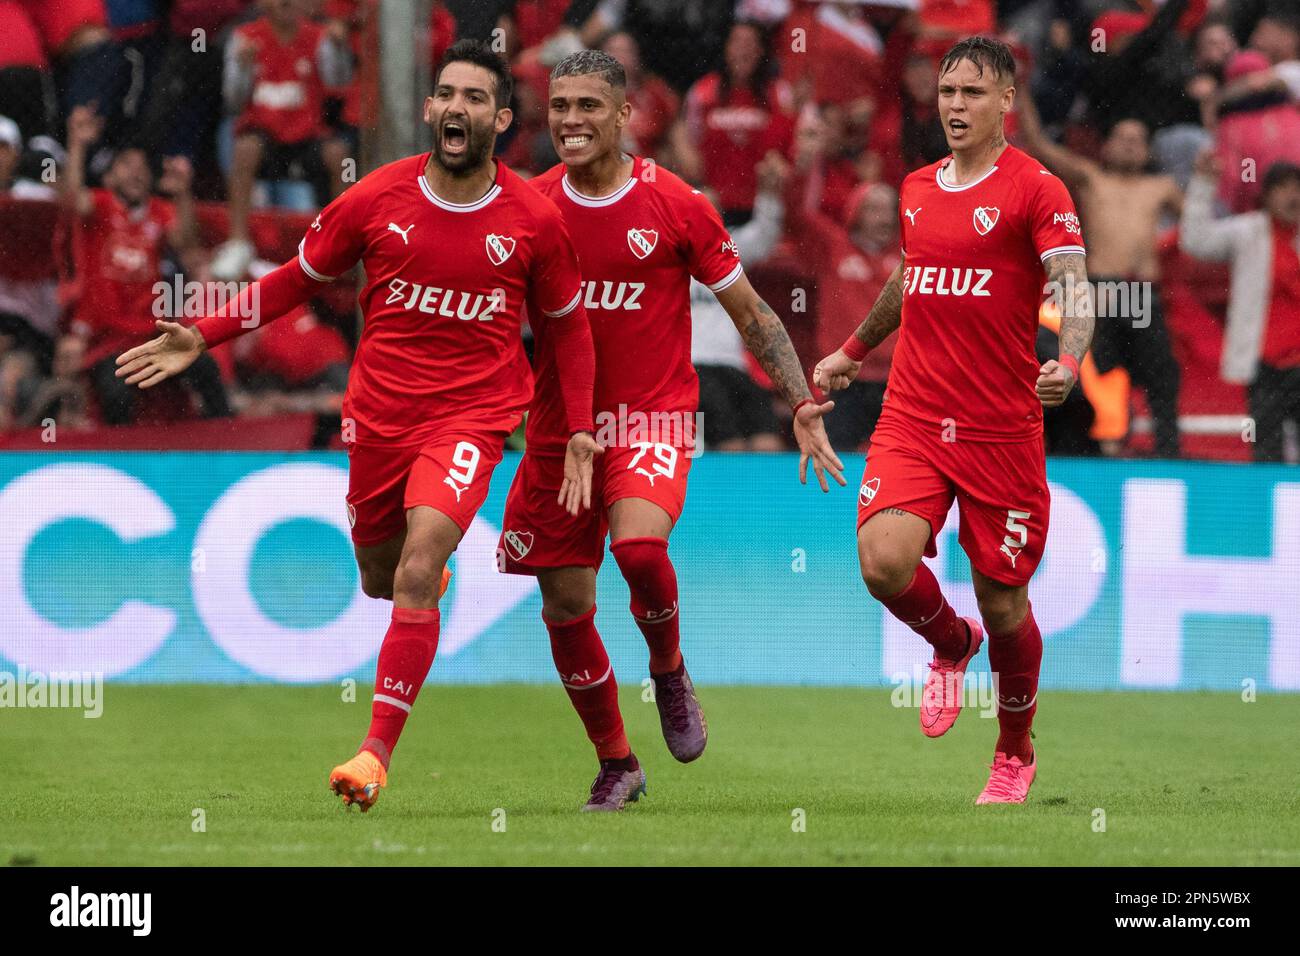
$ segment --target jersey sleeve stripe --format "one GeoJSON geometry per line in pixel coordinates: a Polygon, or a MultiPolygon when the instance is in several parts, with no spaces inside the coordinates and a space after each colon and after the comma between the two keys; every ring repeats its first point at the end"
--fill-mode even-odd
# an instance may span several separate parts
{"type": "Polygon", "coordinates": [[[1086,251],[1084,247],[1080,245],[1068,245],[1064,246],[1054,247],[1044,251],[1040,255],[1040,260],[1045,260],[1052,256],[1062,254],[1082,254],[1086,255],[1086,251]]]}
{"type": "Polygon", "coordinates": [[[545,315],[552,318],[557,318],[566,315],[577,307],[582,295],[581,285],[578,291],[566,306],[556,311],[549,311],[543,310],[545,315]]]}
{"type": "Polygon", "coordinates": [[[733,270],[723,278],[717,282],[709,285],[708,288],[715,293],[719,292],[724,290],[737,281],[743,273],[743,269],[741,264],[737,263],[733,270]]]}
{"type": "Polygon", "coordinates": [[[318,282],[332,282],[336,277],[328,276],[321,273],[314,269],[308,262],[305,255],[305,237],[300,243],[298,249],[298,257],[300,264],[307,275],[318,282]]]}

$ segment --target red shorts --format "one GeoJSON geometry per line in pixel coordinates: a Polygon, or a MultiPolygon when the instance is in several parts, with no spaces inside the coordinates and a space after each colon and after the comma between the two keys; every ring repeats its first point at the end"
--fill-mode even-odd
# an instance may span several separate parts
{"type": "Polygon", "coordinates": [[[598,569],[603,559],[608,528],[608,509],[617,499],[640,498],[660,506],[675,523],[683,511],[690,460],[684,448],[658,443],[633,443],[627,447],[610,447],[597,458],[593,474],[592,508],[573,517],[556,502],[563,478],[563,455],[524,454],[506,503],[498,552],[498,568],[506,573],[534,574],[543,569],[577,566],[598,569]]]}
{"type": "Polygon", "coordinates": [[[859,498],[857,527],[883,509],[896,508],[926,519],[932,528],[925,555],[936,556],[935,536],[943,526],[955,497],[960,513],[959,543],[979,573],[1013,587],[1028,583],[1041,558],[1051,512],[1042,438],[1007,443],[966,441],[945,442],[931,426],[885,412],[871,437],[859,498]]]}
{"type": "Polygon", "coordinates": [[[593,472],[592,507],[573,516],[556,502],[563,479],[564,455],[526,453],[523,457],[508,495],[502,521],[503,530],[498,545],[498,569],[507,573],[534,574],[543,569],[580,566],[598,569],[604,556],[607,519],[603,499],[604,471],[599,458],[593,472]]]}
{"type": "Polygon", "coordinates": [[[491,473],[502,459],[505,440],[511,430],[451,422],[422,445],[352,444],[348,446],[349,468],[348,513],[355,545],[373,546],[399,534],[406,526],[406,510],[418,506],[430,506],[451,518],[465,532],[488,494],[491,473]]]}

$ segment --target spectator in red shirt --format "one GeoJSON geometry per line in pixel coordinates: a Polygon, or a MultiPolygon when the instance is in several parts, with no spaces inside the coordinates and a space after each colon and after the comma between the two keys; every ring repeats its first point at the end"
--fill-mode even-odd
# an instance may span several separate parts
{"type": "MultiPolygon", "coordinates": [[[[814,271],[817,308],[816,322],[817,354],[831,354],[856,328],[901,260],[899,237],[897,192],[887,184],[862,184],[849,196],[841,224],[817,211],[801,207],[801,196],[788,203],[788,233],[800,256],[814,271]]],[[[854,450],[870,437],[880,413],[896,338],[893,334],[869,354],[857,376],[826,420],[828,437],[836,450],[854,450]]]]}
{"type": "Polygon", "coordinates": [[[835,104],[844,108],[856,126],[866,127],[881,96],[881,70],[884,47],[879,34],[860,3],[839,1],[823,3],[800,3],[785,22],[781,34],[792,39],[779,46],[782,76],[793,85],[799,105],[809,99],[821,105],[835,104]]]}
{"type": "MultiPolygon", "coordinates": [[[[333,396],[340,400],[347,386],[351,355],[347,342],[335,327],[321,322],[309,306],[303,305],[291,311],[280,321],[270,323],[230,343],[241,378],[249,387],[287,392],[296,390],[317,391],[322,397],[333,396]]],[[[250,271],[250,278],[260,279],[275,268],[275,264],[255,260],[250,271]]]]}
{"type": "Polygon", "coordinates": [[[220,281],[238,280],[246,272],[255,252],[246,225],[256,178],[290,179],[297,166],[317,190],[317,202],[322,206],[343,190],[342,167],[347,152],[344,142],[326,135],[323,114],[325,87],[344,87],[351,76],[351,54],[345,42],[305,18],[299,0],[262,0],[264,16],[237,29],[227,45],[224,90],[228,111],[236,116],[233,158],[228,180],[230,236],[213,261],[213,275],[220,281]]]}
{"type": "Polygon", "coordinates": [[[1251,77],[1258,77],[1261,85],[1258,90],[1221,107],[1216,139],[1219,159],[1221,164],[1220,195],[1232,213],[1248,212],[1258,206],[1261,173],[1277,162],[1300,163],[1300,113],[1284,91],[1269,88],[1272,81],[1271,65],[1265,54],[1248,49],[1235,54],[1228,64],[1225,78],[1228,83],[1240,80],[1249,85],[1251,77]]]}
{"type": "MultiPolygon", "coordinates": [[[[190,188],[190,167],[186,160],[175,157],[165,160],[159,190],[171,196],[175,204],[153,196],[153,174],[144,150],[128,147],[117,151],[104,175],[102,189],[88,189],[83,182],[87,148],[99,138],[104,121],[86,107],[78,107],[68,119],[68,166],[63,178],[64,200],[79,219],[77,269],[80,286],[73,318],[73,332],[87,340],[86,359],[99,401],[102,418],[109,424],[126,424],[133,420],[136,390],[116,377],[115,355],[127,348],[161,316],[156,310],[165,246],[184,251],[196,242],[197,230],[190,188]]],[[[211,357],[204,354],[185,374],[185,382],[198,392],[207,418],[231,414],[219,372],[211,357]]]]}
{"type": "Polygon", "coordinates": [[[731,227],[749,219],[756,192],[756,166],[770,150],[786,154],[793,134],[793,97],[789,84],[777,77],[766,30],[759,23],[739,22],[732,27],[725,46],[723,69],[702,78],[691,87],[686,99],[685,118],[674,128],[672,143],[679,167],[689,181],[704,182],[718,195],[724,222],[731,227]]]}
{"type": "Polygon", "coordinates": [[[631,154],[658,159],[679,112],[680,98],[661,78],[643,70],[639,47],[632,35],[626,32],[617,32],[606,39],[603,46],[604,51],[617,59],[624,68],[627,77],[626,98],[632,106],[632,112],[624,133],[624,150],[631,154]]]}

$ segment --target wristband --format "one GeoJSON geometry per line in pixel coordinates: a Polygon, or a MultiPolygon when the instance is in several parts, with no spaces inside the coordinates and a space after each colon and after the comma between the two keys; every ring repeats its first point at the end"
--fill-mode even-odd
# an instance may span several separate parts
{"type": "Polygon", "coordinates": [[[1062,353],[1058,359],[1058,364],[1067,368],[1072,372],[1074,384],[1079,381],[1080,371],[1078,360],[1072,354],[1066,353],[1062,353]]]}
{"type": "Polygon", "coordinates": [[[862,362],[870,351],[869,347],[856,336],[856,334],[851,334],[841,348],[849,358],[855,362],[862,362]]]}
{"type": "Polygon", "coordinates": [[[808,404],[812,404],[813,400],[810,398],[804,398],[794,405],[792,411],[796,417],[799,409],[808,404]]]}

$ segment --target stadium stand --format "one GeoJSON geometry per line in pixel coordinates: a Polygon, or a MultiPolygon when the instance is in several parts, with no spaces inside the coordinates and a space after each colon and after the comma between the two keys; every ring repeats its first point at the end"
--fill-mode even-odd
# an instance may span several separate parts
{"type": "MultiPolygon", "coordinates": [[[[1271,0],[796,0],[434,0],[430,21],[411,30],[435,61],[457,36],[500,37],[509,49],[516,74],[516,127],[499,143],[502,159],[529,176],[555,162],[545,127],[546,80],[550,67],[570,49],[600,45],[627,63],[636,116],[627,144],[708,191],[733,227],[751,217],[760,163],[776,152],[793,170],[783,194],[785,235],[765,261],[749,266],[756,287],[773,303],[801,303],[782,314],[809,369],[852,314],[864,314],[882,255],[852,215],[875,186],[894,190],[909,171],[944,155],[944,140],[934,109],[936,61],[954,39],[978,31],[998,33],[1021,53],[1020,97],[1032,99],[1042,123],[1008,122],[1021,146],[1035,134],[1111,174],[1108,138],[1117,122],[1136,119],[1150,150],[1141,171],[1177,182],[1177,201],[1132,254],[1151,268],[1137,279],[1156,284],[1178,373],[1177,420],[1182,456],[1249,461],[1255,450],[1242,437],[1254,384],[1223,378],[1231,266],[1192,258],[1180,242],[1179,208],[1198,152],[1212,148],[1220,163],[1215,216],[1255,211],[1268,166],[1300,160],[1300,16],[1294,3],[1271,0]]],[[[112,428],[91,369],[99,356],[76,321],[87,279],[85,230],[58,200],[70,121],[78,107],[92,111],[99,126],[86,156],[85,182],[98,189],[117,155],[139,145],[159,181],[169,156],[189,159],[198,235],[192,249],[160,245],[156,280],[250,277],[258,264],[291,258],[318,205],[366,171],[379,82],[375,0],[80,0],[56,4],[0,0],[0,407],[0,447],[37,447],[50,420],[96,447],[329,447],[347,355],[358,337],[354,281],[337,282],[311,309],[236,353],[229,345],[213,353],[235,417],[228,421],[194,421],[204,406],[192,386],[172,385],[138,404],[130,425],[112,428]],[[300,127],[262,155],[246,227],[229,190],[246,186],[248,129],[274,127],[287,103],[300,127]],[[309,57],[267,59],[279,23],[309,57]],[[293,72],[310,59],[300,92],[293,72]]],[[[1143,456],[1157,453],[1142,351],[1087,373],[1078,408],[1048,424],[1057,453],[1143,456]]],[[[1289,280],[1270,285],[1269,322],[1297,322],[1289,280]]],[[[757,366],[747,372],[788,422],[757,366]]],[[[1285,432],[1284,458],[1297,460],[1295,423],[1285,432]]],[[[860,388],[878,402],[880,368],[860,388]]],[[[1044,341],[1052,341],[1053,315],[1044,309],[1044,341]]],[[[149,336],[151,317],[141,316],[139,339],[149,336]]]]}

